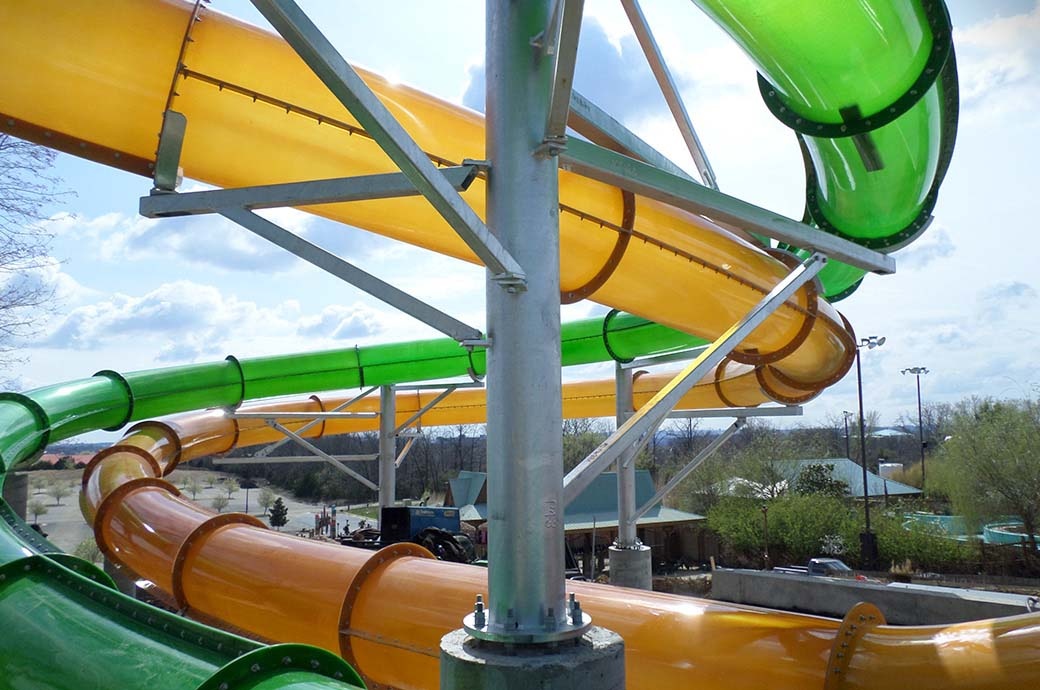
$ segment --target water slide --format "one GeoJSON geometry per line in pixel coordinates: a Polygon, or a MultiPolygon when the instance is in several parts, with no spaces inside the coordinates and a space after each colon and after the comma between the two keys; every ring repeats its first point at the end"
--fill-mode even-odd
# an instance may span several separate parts
{"type": "MultiPolygon", "coordinates": [[[[186,175],[224,187],[391,171],[385,157],[279,39],[208,10],[197,23],[184,2],[0,2],[0,128],[21,137],[149,176],[162,114],[169,105],[188,116],[189,134],[181,161],[186,175]]],[[[105,551],[152,580],[189,611],[271,640],[289,639],[331,649],[354,661],[372,683],[429,688],[436,684],[436,643],[486,586],[483,571],[431,561],[421,550],[397,546],[376,556],[281,535],[240,516],[216,516],[184,500],[160,477],[178,462],[265,439],[217,410],[139,425],[91,466],[80,502],[105,551]]],[[[952,148],[956,116],[956,79],[944,6],[926,0],[892,7],[882,1],[827,8],[814,3],[701,2],[760,63],[764,98],[799,131],[807,169],[807,222],[888,252],[904,245],[923,231],[952,148]],[[852,64],[837,51],[854,45],[852,64]]],[[[1027,616],[956,626],[892,629],[866,609],[844,623],[649,593],[627,593],[583,583],[574,587],[596,620],[626,637],[630,687],[696,683],[708,687],[895,687],[911,679],[918,687],[1028,687],[1040,681],[1036,617],[1027,616]]],[[[568,173],[561,173],[561,275],[565,295],[590,298],[683,333],[713,340],[789,271],[789,259],[711,221],[568,173]]],[[[131,420],[280,394],[411,380],[394,358],[364,361],[359,351],[351,367],[341,354],[243,360],[124,375],[114,373],[0,398],[0,459],[11,469],[50,442],[95,428],[119,428],[131,420]]],[[[191,633],[120,598],[102,608],[109,589],[70,578],[70,564],[98,577],[91,569],[55,555],[7,511],[5,569],[57,574],[0,579],[4,621],[49,600],[55,624],[34,629],[51,649],[65,644],[77,658],[71,666],[34,671],[44,653],[11,648],[4,656],[16,679],[49,672],[47,687],[83,687],[81,654],[108,668],[100,639],[69,641],[65,627],[106,627],[112,644],[163,667],[203,668],[192,679],[168,679],[169,687],[187,687],[217,668],[233,643],[191,633]]],[[[699,388],[701,406],[807,399],[848,371],[856,341],[830,302],[855,290],[862,274],[831,262],[820,285],[805,288],[756,331],[699,388]]],[[[432,158],[444,164],[483,156],[481,117],[366,73],[368,81],[432,158]]],[[[415,199],[323,206],[316,213],[465,260],[476,260],[424,201],[415,199]]],[[[454,346],[421,354],[405,345],[404,360],[463,360],[464,370],[480,371],[478,360],[454,346]]],[[[593,383],[570,410],[611,394],[593,383]]],[[[483,181],[475,181],[464,197],[482,213],[483,181]]],[[[132,687],[149,682],[132,660],[123,667],[132,687]]],[[[311,651],[284,655],[284,674],[311,651]]],[[[311,656],[301,674],[327,670],[320,659],[311,656]]],[[[334,406],[335,398],[311,399],[303,407],[334,406]]],[[[268,663],[253,662],[247,670],[266,678],[268,663]]],[[[267,688],[296,683],[273,675],[267,688]]],[[[327,423],[311,433],[347,431],[327,423]]]]}

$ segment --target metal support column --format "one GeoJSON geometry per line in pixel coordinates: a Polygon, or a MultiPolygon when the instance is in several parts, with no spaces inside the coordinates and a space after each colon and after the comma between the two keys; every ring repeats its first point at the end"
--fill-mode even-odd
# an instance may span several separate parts
{"type": "MultiPolygon", "coordinates": [[[[618,537],[616,542],[609,547],[610,575],[610,584],[647,590],[652,589],[652,566],[651,549],[640,542],[637,533],[636,509],[637,505],[635,459],[644,444],[637,442],[619,457],[616,465],[618,488],[618,537]]],[[[634,371],[618,363],[615,368],[616,394],[616,422],[619,429],[633,413],[633,389],[634,371]]]]}
{"type": "Polygon", "coordinates": [[[380,386],[379,460],[379,480],[378,501],[380,508],[393,506],[396,500],[396,443],[397,435],[395,387],[391,385],[380,386]]]}
{"type": "MultiPolygon", "coordinates": [[[[638,545],[635,523],[631,521],[636,509],[635,480],[635,456],[639,446],[633,446],[620,456],[617,462],[619,527],[617,545],[621,548],[630,548],[638,545]]],[[[616,390],[616,422],[619,429],[632,414],[633,372],[616,364],[615,370],[616,390]]]]}
{"type": "Polygon", "coordinates": [[[467,616],[464,627],[475,637],[512,643],[548,642],[580,634],[585,624],[572,625],[565,595],[562,486],[562,400],[559,303],[558,177],[557,158],[543,148],[555,63],[529,42],[549,23],[550,7],[546,0],[518,3],[487,0],[486,72],[487,151],[491,163],[487,191],[487,222],[507,253],[518,261],[528,279],[526,291],[505,291],[489,274],[487,286],[487,330],[491,343],[487,360],[487,419],[489,534],[488,611],[467,616]]]}

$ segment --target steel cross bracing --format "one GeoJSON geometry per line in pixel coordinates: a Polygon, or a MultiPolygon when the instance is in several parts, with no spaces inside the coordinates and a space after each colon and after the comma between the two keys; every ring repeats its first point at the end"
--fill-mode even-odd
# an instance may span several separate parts
{"type": "Polygon", "coordinates": [[[718,191],[718,186],[715,175],[674,81],[647,21],[637,0],[621,0],[622,5],[670,110],[697,168],[704,185],[718,191]]]}
{"type": "MultiPolygon", "coordinates": [[[[395,469],[400,467],[414,443],[423,416],[459,388],[483,388],[482,382],[469,381],[449,384],[422,384],[410,386],[373,386],[330,411],[310,412],[230,412],[229,417],[233,419],[259,419],[283,433],[285,437],[255,452],[252,457],[220,459],[215,460],[215,464],[243,464],[327,462],[336,465],[343,462],[354,462],[384,460],[384,452],[395,469]],[[286,443],[303,440],[302,434],[326,419],[345,419],[350,418],[380,418],[380,453],[335,455],[318,452],[311,456],[270,456],[272,452],[286,443]],[[396,423],[392,403],[396,392],[407,391],[436,390],[440,392],[400,425],[392,426],[396,423]],[[348,408],[377,390],[380,391],[380,412],[346,412],[348,408]],[[277,420],[310,420],[294,432],[279,424],[277,420]],[[397,456],[390,455],[395,449],[392,443],[398,437],[405,437],[408,441],[397,456]],[[389,420],[389,425],[384,424],[383,419],[389,420]]],[[[304,441],[301,446],[313,452],[314,445],[304,441]]],[[[387,474],[389,482],[396,478],[392,472],[387,474]]],[[[373,487],[364,481],[366,486],[373,487]]]]}
{"type": "MultiPolygon", "coordinates": [[[[343,259],[254,213],[253,209],[283,206],[300,206],[345,201],[415,195],[417,190],[401,173],[388,174],[187,193],[159,191],[140,200],[141,215],[151,218],[209,213],[219,214],[287,251],[425,323],[463,344],[479,343],[483,340],[481,332],[384,281],[343,259]]],[[[477,174],[476,166],[461,166],[441,171],[447,183],[464,190],[477,174]]]]}
{"type": "MultiPolygon", "coordinates": [[[[331,412],[335,413],[346,410],[353,405],[377,390],[378,386],[372,386],[350,399],[335,407],[331,412]]],[[[253,455],[254,458],[261,458],[269,456],[269,454],[289,441],[288,437],[272,443],[257,451],[253,455]]],[[[321,422],[321,415],[327,414],[323,412],[313,417],[313,421],[308,422],[298,430],[298,433],[303,433],[315,426],[321,422]]]]}
{"type": "Polygon", "coordinates": [[[510,290],[525,290],[526,278],[523,269],[452,186],[448,184],[428,157],[366,84],[293,0],[252,0],[253,4],[386,153],[494,275],[497,283],[510,290]]]}
{"type": "Polygon", "coordinates": [[[572,98],[573,78],[584,4],[584,0],[555,0],[548,25],[544,33],[541,48],[546,55],[556,55],[556,61],[554,78],[546,126],[546,143],[564,144],[566,140],[566,127],[568,123],[572,98]]]}
{"type": "MultiPolygon", "coordinates": [[[[632,461],[656,432],[657,427],[625,452],[617,461],[618,489],[618,538],[616,544],[617,548],[635,548],[641,544],[637,536],[637,521],[678,486],[684,478],[726,442],[745,422],[747,417],[788,416],[798,416],[802,414],[801,406],[787,405],[776,407],[727,408],[692,410],[673,410],[666,415],[665,419],[735,417],[736,421],[683,468],[643,506],[636,508],[635,485],[635,465],[632,461]]],[[[652,357],[616,364],[616,387],[617,423],[619,428],[634,412],[633,403],[633,382],[636,367],[676,361],[676,356],[691,359],[691,352],[701,352],[704,348],[695,349],[656,358],[652,357]]]]}
{"type": "Polygon", "coordinates": [[[746,424],[746,417],[740,416],[729,427],[713,440],[703,449],[664,486],[656,492],[654,496],[632,513],[624,516],[619,515],[619,531],[623,521],[629,530],[634,531],[638,520],[676,488],[689,474],[713,454],[740,429],[746,424]]]}
{"type": "Polygon", "coordinates": [[[563,505],[569,504],[607,467],[618,459],[637,443],[645,443],[686,393],[705,375],[712,370],[740,343],[803,285],[817,274],[827,262],[827,257],[815,252],[775,287],[740,321],[723,334],[622,425],[604,442],[564,477],[563,505]]]}

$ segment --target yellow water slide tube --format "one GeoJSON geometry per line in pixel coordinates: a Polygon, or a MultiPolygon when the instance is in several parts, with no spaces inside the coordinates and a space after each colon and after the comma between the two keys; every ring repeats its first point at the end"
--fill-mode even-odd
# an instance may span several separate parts
{"type": "MultiPolygon", "coordinates": [[[[486,569],[437,561],[421,547],[402,543],[373,552],[299,538],[268,529],[254,517],[238,514],[215,514],[184,499],[173,485],[161,478],[181,462],[275,440],[275,433],[259,419],[231,419],[224,410],[210,410],[139,423],[116,445],[98,454],[85,471],[81,507],[105,555],[156,584],[172,606],[202,620],[222,623],[271,641],[289,640],[320,646],[341,654],[364,675],[369,687],[438,688],[439,640],[460,625],[460,616],[487,587],[486,569]]],[[[946,626],[890,627],[873,607],[859,605],[842,621],[581,582],[567,582],[597,623],[619,633],[625,639],[627,685],[631,690],[695,687],[707,690],[804,689],[890,690],[907,686],[919,690],[989,690],[1040,687],[1040,619],[1035,614],[946,626]]],[[[248,411],[291,412],[327,410],[343,401],[330,397],[249,404],[248,411]]],[[[373,420],[328,420],[303,432],[300,419],[284,418],[280,422],[310,438],[362,429],[373,420]]],[[[587,398],[598,415],[613,409],[612,381],[565,390],[567,399],[587,398]]],[[[481,391],[457,391],[444,400],[448,416],[481,412],[481,391]]],[[[398,422],[436,393],[425,391],[398,398],[398,422]]],[[[642,395],[652,392],[653,382],[646,378],[642,395]]]]}
{"type": "MultiPolygon", "coordinates": [[[[181,162],[185,176],[225,187],[391,172],[395,169],[389,159],[280,38],[204,7],[193,22],[193,4],[176,0],[43,0],[0,3],[0,129],[71,153],[150,176],[165,110],[183,112],[188,122],[181,162]]],[[[570,173],[560,172],[561,290],[572,299],[588,298],[698,336],[714,340],[743,316],[790,271],[790,257],[776,256],[708,220],[570,173]]],[[[753,402],[805,400],[842,377],[851,364],[855,340],[840,314],[809,283],[736,348],[733,359],[766,368],[753,402]]],[[[484,158],[483,116],[363,71],[362,76],[422,148],[438,163],[484,158]]],[[[341,203],[308,209],[332,219],[470,262],[477,259],[424,198],[341,203]]],[[[463,197],[483,217],[485,184],[478,179],[463,197]]]]}

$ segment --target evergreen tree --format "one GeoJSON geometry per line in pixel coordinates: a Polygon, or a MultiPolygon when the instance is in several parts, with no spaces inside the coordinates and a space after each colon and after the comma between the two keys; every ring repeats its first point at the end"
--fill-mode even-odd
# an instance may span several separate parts
{"type": "Polygon", "coordinates": [[[269,523],[278,530],[288,522],[288,510],[284,503],[282,498],[278,496],[270,510],[269,523]]]}

